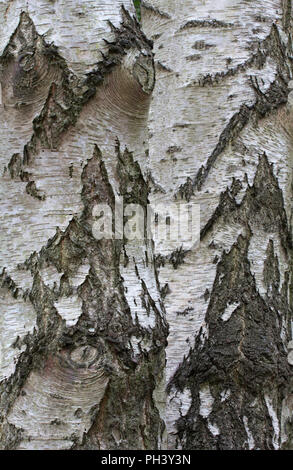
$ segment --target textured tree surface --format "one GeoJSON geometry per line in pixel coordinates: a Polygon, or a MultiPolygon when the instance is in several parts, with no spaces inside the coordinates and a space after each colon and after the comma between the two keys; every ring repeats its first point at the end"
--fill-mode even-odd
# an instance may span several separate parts
{"type": "Polygon", "coordinates": [[[291,0],[151,0],[141,3],[142,24],[137,21],[132,0],[90,1],[0,0],[0,81],[1,85],[0,144],[1,243],[0,248],[0,449],[292,449],[293,376],[290,357],[292,313],[293,77],[292,12],[291,0]],[[114,209],[118,196],[127,204],[140,204],[146,213],[148,205],[186,203],[201,205],[201,241],[192,247],[164,241],[116,239],[99,241],[93,236],[94,206],[100,202],[114,209]]]}

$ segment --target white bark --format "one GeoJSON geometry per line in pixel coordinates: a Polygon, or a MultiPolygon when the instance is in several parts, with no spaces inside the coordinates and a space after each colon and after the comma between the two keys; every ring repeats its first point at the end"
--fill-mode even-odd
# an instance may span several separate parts
{"type": "MultiPolygon", "coordinates": [[[[154,83],[152,59],[149,45],[123,6],[134,14],[133,1],[71,2],[31,1],[0,2],[0,44],[2,59],[1,79],[2,99],[0,134],[1,162],[1,236],[0,263],[2,274],[1,305],[1,350],[0,373],[2,391],[1,446],[5,448],[30,449],[62,449],[81,446],[103,448],[142,448],[160,445],[163,428],[159,412],[161,405],[162,371],[158,370],[164,361],[164,313],[156,280],[151,246],[132,243],[95,242],[91,233],[93,221],[91,210],[95,202],[111,202],[127,181],[129,171],[137,171],[133,158],[145,168],[146,122],[150,94],[154,83]],[[135,419],[122,420],[124,406],[134,409],[135,419]],[[107,418],[115,393],[117,410],[107,418]],[[101,431],[91,431],[103,418],[105,422],[101,431]],[[133,396],[126,403],[123,394],[129,394],[128,386],[133,396]],[[134,391],[133,379],[141,382],[134,391]],[[99,296],[97,284],[103,286],[99,296]]],[[[127,186],[134,199],[136,188],[144,197],[143,176],[137,173],[127,186]]]]}
{"type": "Polygon", "coordinates": [[[290,351],[292,304],[292,183],[293,168],[291,2],[280,0],[243,1],[225,0],[148,0],[142,4],[143,30],[154,41],[156,84],[153,94],[154,74],[150,44],[126,11],[134,12],[132,1],[9,0],[0,2],[1,109],[0,118],[1,283],[0,302],[0,392],[1,397],[0,448],[35,449],[95,448],[99,449],[168,448],[233,449],[280,448],[292,446],[290,434],[292,366],[286,355],[290,351]],[[155,245],[156,263],[150,241],[94,241],[92,209],[98,201],[113,206],[117,195],[146,207],[149,198],[154,211],[187,201],[200,206],[201,242],[190,245],[159,241],[155,245]],[[169,326],[168,346],[166,320],[169,326]]]}
{"type": "MultiPolygon", "coordinates": [[[[156,85],[152,100],[149,123],[149,151],[152,176],[158,188],[164,188],[164,193],[157,191],[152,193],[152,205],[163,200],[166,204],[181,197],[201,206],[202,239],[200,245],[187,254],[183,264],[174,270],[170,262],[161,267],[159,278],[162,285],[168,282],[169,290],[165,303],[170,330],[167,349],[167,381],[170,385],[166,416],[169,448],[194,445],[200,447],[199,442],[192,444],[192,424],[187,427],[187,421],[197,423],[194,410],[198,401],[205,403],[201,395],[210,386],[204,385],[203,391],[191,390],[186,370],[191,361],[195,338],[200,331],[203,343],[209,338],[208,311],[220,262],[224,253],[230,251],[241,235],[248,237],[248,223],[253,233],[249,237],[248,257],[251,273],[255,277],[256,291],[272,308],[272,302],[269,298],[271,286],[265,283],[264,274],[267,249],[272,240],[280,277],[278,290],[284,292],[284,299],[289,299],[292,282],[292,266],[291,243],[284,247],[282,231],[262,220],[260,214],[240,215],[241,209],[231,214],[220,201],[224,193],[238,204],[247,196],[250,186],[254,186],[260,158],[264,152],[281,190],[288,222],[292,221],[292,108],[289,101],[285,104],[291,86],[285,87],[292,77],[291,56],[291,3],[279,0],[252,2],[225,0],[187,0],[183,2],[164,0],[147,0],[142,5],[143,29],[155,43],[156,85]],[[181,380],[172,378],[176,371],[181,380]],[[235,191],[235,179],[239,188],[235,191]],[[182,360],[188,354],[189,360],[182,360]]],[[[217,420],[216,399],[224,391],[224,378],[217,388],[207,394],[213,399],[209,405],[209,414],[215,401],[214,424],[204,415],[213,444],[203,440],[203,449],[212,446],[223,448],[246,445],[250,449],[261,445],[255,437],[259,430],[243,415],[247,444],[224,437],[227,423],[217,420]]],[[[272,389],[265,398],[274,431],[270,446],[278,449],[287,437],[280,438],[280,403],[274,402],[272,389]]],[[[291,318],[286,309],[280,314],[280,331],[285,352],[291,335],[290,326],[291,318]]],[[[227,303],[219,313],[223,321],[228,323],[243,302],[237,298],[229,302],[227,294],[227,303]]],[[[214,348],[224,348],[212,338],[214,348]]],[[[250,405],[256,412],[257,400],[250,405]]],[[[163,248],[157,245],[156,250],[159,254],[163,248]]],[[[202,379],[193,372],[198,383],[202,379]]],[[[290,224],[287,235],[293,234],[290,224]]],[[[244,412],[235,407],[235,414],[244,412]]],[[[282,207],[273,212],[275,217],[282,207]]],[[[243,326],[244,333],[250,328],[243,326]]],[[[264,207],[260,212],[270,211],[264,207]]]]}

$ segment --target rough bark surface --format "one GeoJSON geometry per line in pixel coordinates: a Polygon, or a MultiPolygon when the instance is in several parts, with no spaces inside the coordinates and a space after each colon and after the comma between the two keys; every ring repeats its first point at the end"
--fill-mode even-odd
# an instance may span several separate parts
{"type": "Polygon", "coordinates": [[[127,10],[134,12],[132,2],[87,2],[77,8],[77,2],[16,2],[1,2],[1,79],[2,97],[1,122],[1,201],[2,205],[1,282],[1,423],[0,440],[2,449],[58,449],[81,448],[112,449],[159,448],[164,430],[161,414],[167,327],[154,264],[153,248],[146,238],[144,244],[125,240],[96,240],[92,232],[94,220],[93,207],[98,203],[106,203],[114,210],[115,196],[124,196],[125,201],[147,205],[149,192],[146,173],[137,161],[145,159],[145,139],[149,97],[154,85],[152,44],[141,31],[138,23],[127,10]],[[48,18],[52,18],[53,29],[48,29],[48,18]]]}
{"type": "Polygon", "coordinates": [[[159,279],[162,285],[167,285],[165,303],[169,328],[166,371],[168,396],[166,410],[167,448],[202,449],[277,449],[292,445],[290,439],[292,368],[287,359],[288,344],[291,339],[292,303],[292,97],[292,17],[291,1],[199,1],[171,2],[167,0],[142,1],[143,30],[154,42],[156,80],[149,120],[149,153],[152,178],[157,185],[151,196],[153,206],[159,201],[188,201],[201,205],[201,244],[184,252],[177,264],[172,263],[172,248],[166,244],[156,245],[156,259],[168,260],[159,264],[159,279]]]}
{"type": "Polygon", "coordinates": [[[0,286],[0,449],[278,449],[292,448],[292,359],[292,297],[293,87],[292,6],[289,0],[236,1],[232,0],[149,0],[141,3],[142,27],[135,18],[132,0],[90,1],[9,0],[0,2],[0,109],[0,189],[1,211],[0,286]],[[114,209],[118,196],[127,204],[140,204],[146,213],[148,203],[155,208],[181,202],[201,205],[201,241],[194,246],[161,240],[154,244],[145,234],[144,242],[133,240],[97,240],[93,234],[95,204],[104,203],[114,209]]]}

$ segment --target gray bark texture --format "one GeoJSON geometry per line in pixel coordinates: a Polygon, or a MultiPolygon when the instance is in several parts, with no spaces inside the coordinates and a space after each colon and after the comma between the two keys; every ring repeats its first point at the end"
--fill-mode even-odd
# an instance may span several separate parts
{"type": "Polygon", "coordinates": [[[293,267],[292,259],[293,131],[293,21],[291,0],[142,0],[139,23],[132,0],[31,0],[0,0],[0,193],[1,215],[0,272],[0,449],[213,449],[293,449],[293,369],[292,312],[293,267]],[[178,203],[200,206],[200,241],[191,246],[168,240],[150,240],[145,229],[143,239],[98,239],[93,235],[95,205],[106,204],[115,212],[117,198],[123,198],[124,204],[140,204],[145,215],[149,206],[159,211],[169,206],[171,221],[178,203]]]}

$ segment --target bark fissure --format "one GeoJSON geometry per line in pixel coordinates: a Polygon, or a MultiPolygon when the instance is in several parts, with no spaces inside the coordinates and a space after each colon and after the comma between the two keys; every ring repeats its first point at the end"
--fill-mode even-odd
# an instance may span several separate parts
{"type": "MultiPolygon", "coordinates": [[[[101,203],[107,204],[114,212],[116,195],[124,196],[126,202],[141,203],[145,210],[148,202],[148,187],[139,165],[129,150],[121,151],[117,138],[112,158],[117,164],[114,173],[110,170],[110,175],[101,151],[95,144],[92,154],[78,173],[74,162],[68,166],[67,178],[76,180],[80,176],[82,210],[71,217],[65,227],[57,229],[55,233],[41,249],[34,252],[17,265],[17,272],[31,280],[31,286],[23,290],[4,269],[1,279],[2,290],[17,301],[26,302],[37,318],[32,332],[17,337],[12,346],[19,351],[14,370],[1,383],[1,447],[22,449],[31,448],[51,449],[92,448],[92,430],[104,412],[105,425],[93,442],[99,448],[159,448],[165,425],[155,397],[162,378],[161,372],[168,330],[156,275],[151,244],[145,239],[143,248],[124,239],[118,240],[96,240],[93,233],[94,207],[101,203]],[[145,295],[136,311],[129,305],[133,280],[131,274],[137,270],[141,278],[141,292],[145,295]],[[128,400],[120,392],[123,383],[128,400]]],[[[53,44],[49,44],[38,34],[29,13],[21,13],[20,21],[1,58],[2,70],[15,80],[13,96],[30,86],[32,103],[35,98],[34,80],[40,81],[43,88],[41,113],[34,119],[31,139],[24,146],[23,155],[14,152],[7,166],[12,183],[26,182],[25,192],[41,204],[45,204],[49,198],[38,189],[38,181],[30,172],[35,171],[40,154],[46,150],[58,153],[66,139],[70,138],[84,110],[96,97],[98,89],[107,90],[112,80],[127,77],[142,103],[151,92],[154,84],[152,44],[141,31],[137,21],[122,7],[120,28],[110,24],[114,41],[105,39],[109,51],[85,78],[74,75],[53,44]],[[21,61],[25,61],[19,72],[17,68],[21,61]],[[43,72],[37,77],[38,65],[43,72]]],[[[4,108],[7,104],[8,94],[4,91],[4,108]]],[[[130,101],[129,114],[136,111],[130,101]]]]}
{"type": "Polygon", "coordinates": [[[262,68],[269,56],[273,57],[279,63],[278,75],[267,91],[263,92],[260,87],[256,78],[250,76],[251,86],[255,92],[256,102],[251,106],[243,104],[238,112],[234,114],[220,136],[219,140],[216,147],[208,158],[206,165],[201,167],[193,181],[189,178],[187,182],[179,188],[178,195],[183,198],[189,201],[195,191],[201,190],[216,160],[233,140],[239,136],[241,132],[250,121],[256,122],[287,102],[289,91],[287,85],[290,79],[289,71],[291,66],[290,62],[286,61],[286,54],[284,48],[281,43],[277,27],[273,25],[270,35],[265,39],[260,47],[258,52],[243,64],[239,64],[236,68],[217,74],[213,77],[209,75],[200,80],[201,86],[212,85],[225,77],[232,76],[244,70],[252,65],[262,68]]]}
{"type": "MultiPolygon", "coordinates": [[[[292,370],[287,361],[286,346],[291,336],[292,307],[288,302],[288,275],[281,290],[280,287],[279,261],[274,251],[274,244],[271,238],[267,247],[262,277],[268,291],[264,296],[259,293],[251,268],[248,252],[252,236],[262,226],[264,231],[273,235],[276,231],[291,266],[292,264],[292,240],[287,221],[282,193],[267,157],[261,156],[253,185],[248,188],[241,204],[237,203],[229,190],[223,195],[213,220],[213,224],[221,218],[226,224],[242,223],[245,227],[246,237],[241,235],[228,253],[224,253],[217,265],[217,272],[205,318],[205,327],[208,331],[208,338],[201,329],[189,354],[179,367],[168,385],[170,393],[174,387],[182,393],[188,387],[193,398],[188,412],[177,421],[177,439],[182,447],[188,449],[243,449],[247,448],[276,449],[283,445],[281,430],[276,434],[271,424],[272,417],[267,410],[275,409],[280,423],[283,399],[289,395],[292,381],[292,370]],[[207,416],[201,416],[201,387],[208,387],[212,397],[212,406],[207,416]],[[225,391],[229,390],[229,396],[224,400],[225,391]]],[[[203,229],[202,238],[208,237],[213,226],[209,224],[203,229]]]]}

